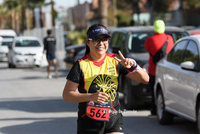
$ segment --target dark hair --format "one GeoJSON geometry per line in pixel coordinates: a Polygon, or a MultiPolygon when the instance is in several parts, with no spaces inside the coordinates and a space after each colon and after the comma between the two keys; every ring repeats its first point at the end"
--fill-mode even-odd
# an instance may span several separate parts
{"type": "Polygon", "coordinates": [[[51,30],[47,30],[47,34],[49,35],[53,32],[51,30]]]}
{"type": "MultiPolygon", "coordinates": [[[[96,27],[101,26],[105,28],[106,29],[107,29],[104,25],[100,24],[95,24],[91,26],[90,26],[87,31],[87,36],[89,32],[96,27]]],[[[86,42],[86,48],[85,55],[87,55],[90,51],[89,47],[88,46],[86,42]]]]}

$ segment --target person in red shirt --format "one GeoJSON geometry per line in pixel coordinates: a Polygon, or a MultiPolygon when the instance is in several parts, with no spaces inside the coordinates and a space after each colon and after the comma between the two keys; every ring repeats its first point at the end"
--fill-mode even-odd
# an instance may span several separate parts
{"type": "Polygon", "coordinates": [[[153,61],[153,56],[151,55],[155,55],[157,51],[161,48],[168,38],[168,45],[166,51],[166,53],[168,53],[174,45],[174,41],[172,37],[169,35],[165,34],[165,25],[164,21],[160,20],[156,20],[154,23],[154,30],[155,34],[152,36],[148,37],[146,41],[145,42],[144,46],[147,51],[148,51],[150,55],[149,60],[149,64],[148,71],[150,78],[149,85],[150,83],[151,92],[152,96],[151,109],[151,115],[157,115],[156,105],[155,104],[154,91],[155,77],[156,65],[153,61]]]}

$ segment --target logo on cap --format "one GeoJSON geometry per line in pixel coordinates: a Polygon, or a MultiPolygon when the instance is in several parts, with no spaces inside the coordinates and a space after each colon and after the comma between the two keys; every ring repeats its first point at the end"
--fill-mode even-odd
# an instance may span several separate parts
{"type": "Polygon", "coordinates": [[[103,32],[107,32],[108,34],[108,31],[104,28],[98,28],[91,31],[94,32],[99,32],[99,31],[103,32]]]}

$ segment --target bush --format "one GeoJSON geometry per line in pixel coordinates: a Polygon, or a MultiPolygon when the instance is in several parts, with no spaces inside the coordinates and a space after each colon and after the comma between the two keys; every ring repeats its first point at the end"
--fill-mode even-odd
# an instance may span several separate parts
{"type": "Polygon", "coordinates": [[[82,32],[74,31],[69,31],[68,35],[67,36],[68,39],[74,42],[72,43],[75,44],[80,44],[84,43],[87,37],[85,28],[84,30],[80,31],[82,32]]]}

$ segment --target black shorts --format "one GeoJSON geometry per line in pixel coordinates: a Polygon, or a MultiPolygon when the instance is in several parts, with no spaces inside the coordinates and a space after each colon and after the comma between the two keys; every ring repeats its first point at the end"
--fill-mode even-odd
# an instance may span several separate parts
{"type": "Polygon", "coordinates": [[[122,114],[117,112],[117,115],[113,114],[110,115],[110,117],[109,121],[99,121],[91,119],[87,116],[86,115],[82,118],[83,117],[79,117],[77,123],[77,134],[101,134],[115,132],[119,132],[124,133],[123,122],[123,118],[122,114]]]}

